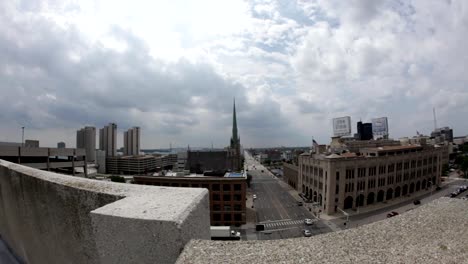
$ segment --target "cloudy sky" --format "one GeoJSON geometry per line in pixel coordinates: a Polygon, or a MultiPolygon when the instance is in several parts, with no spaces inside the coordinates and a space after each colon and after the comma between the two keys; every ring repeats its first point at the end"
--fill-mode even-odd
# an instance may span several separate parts
{"type": "Polygon", "coordinates": [[[331,118],[351,115],[354,133],[357,120],[370,121],[372,117],[388,116],[391,137],[412,136],[418,131],[428,134],[433,127],[432,108],[436,107],[439,126],[453,126],[455,135],[468,135],[468,0],[416,0],[412,1],[342,0],[275,1],[163,0],[158,1],[78,0],[0,0],[0,141],[21,141],[21,126],[26,126],[26,138],[40,139],[42,146],[55,146],[57,141],[65,141],[68,146],[75,146],[75,130],[86,125],[100,127],[110,122],[117,123],[121,137],[124,129],[134,126],[142,127],[142,148],[177,146],[211,146],[222,147],[228,144],[231,131],[233,97],[237,103],[239,132],[243,146],[309,145],[312,135],[320,143],[328,143],[332,131],[331,118]]]}

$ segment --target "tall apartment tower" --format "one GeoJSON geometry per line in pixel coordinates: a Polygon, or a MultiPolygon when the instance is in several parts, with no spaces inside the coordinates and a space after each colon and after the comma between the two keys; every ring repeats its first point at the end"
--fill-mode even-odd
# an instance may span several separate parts
{"type": "Polygon", "coordinates": [[[138,127],[134,127],[127,130],[129,131],[124,132],[124,155],[130,155],[134,156],[135,155],[139,155],[140,151],[140,128],[138,127]]]}
{"type": "Polygon", "coordinates": [[[95,127],[93,127],[87,126],[77,131],[76,147],[79,148],[84,148],[86,151],[86,160],[92,162],[94,162],[96,158],[96,131],[95,127]]]}
{"type": "Polygon", "coordinates": [[[104,151],[106,152],[106,156],[116,156],[117,148],[117,125],[114,123],[109,123],[109,125],[108,126],[104,126],[99,132],[100,136],[99,137],[99,149],[104,151]]]}

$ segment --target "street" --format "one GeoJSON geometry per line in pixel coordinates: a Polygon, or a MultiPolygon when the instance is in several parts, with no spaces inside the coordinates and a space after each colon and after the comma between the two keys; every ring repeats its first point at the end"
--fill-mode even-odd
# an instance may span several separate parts
{"type": "Polygon", "coordinates": [[[316,221],[313,225],[307,226],[303,223],[305,218],[315,219],[314,217],[305,206],[299,206],[296,199],[284,188],[279,183],[280,179],[278,179],[269,172],[261,165],[248,155],[245,155],[246,161],[246,168],[252,177],[251,187],[250,192],[258,197],[253,202],[256,216],[257,224],[264,224],[265,231],[256,232],[258,240],[273,239],[279,239],[299,237],[303,236],[302,231],[306,229],[310,230],[313,235],[329,232],[332,230],[321,222],[323,221],[316,221]]]}

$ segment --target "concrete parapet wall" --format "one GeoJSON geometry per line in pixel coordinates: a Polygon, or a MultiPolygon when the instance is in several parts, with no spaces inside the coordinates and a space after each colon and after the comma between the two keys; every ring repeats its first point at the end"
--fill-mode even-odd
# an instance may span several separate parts
{"type": "Polygon", "coordinates": [[[408,263],[438,264],[443,263],[468,263],[468,201],[444,197],[415,209],[392,218],[351,229],[304,238],[257,241],[242,241],[238,242],[194,240],[189,243],[179,258],[177,263],[190,263],[194,264],[215,263],[233,263],[237,264],[266,263],[408,263]]]}
{"type": "Polygon", "coordinates": [[[200,188],[178,188],[132,185],[83,179],[34,169],[0,160],[0,235],[18,256],[28,263],[174,263],[186,243],[192,238],[209,239],[209,212],[208,191],[200,188]]]}

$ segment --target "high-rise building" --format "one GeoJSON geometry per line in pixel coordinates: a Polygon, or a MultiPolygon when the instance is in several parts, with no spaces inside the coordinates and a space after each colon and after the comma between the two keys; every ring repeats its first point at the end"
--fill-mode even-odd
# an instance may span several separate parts
{"type": "Polygon", "coordinates": [[[65,142],[58,142],[57,144],[57,148],[66,148],[66,146],[65,142]]]}
{"type": "Polygon", "coordinates": [[[114,123],[109,123],[109,125],[108,126],[104,126],[99,132],[100,135],[99,140],[99,148],[100,150],[104,150],[106,152],[106,156],[116,156],[117,152],[117,125],[114,123]]]}
{"type": "Polygon", "coordinates": [[[436,139],[436,141],[437,143],[445,141],[452,142],[453,142],[453,131],[451,128],[447,127],[441,127],[443,128],[438,128],[434,130],[431,134],[431,137],[436,139]]]}
{"type": "Polygon", "coordinates": [[[140,151],[140,128],[138,127],[134,127],[127,130],[129,131],[124,132],[124,155],[139,155],[140,151]]]}
{"type": "Polygon", "coordinates": [[[96,131],[95,127],[93,127],[87,126],[77,131],[76,146],[78,148],[84,148],[86,151],[86,155],[87,161],[94,162],[96,158],[95,152],[96,150],[96,131]]]}
{"type": "Polygon", "coordinates": [[[357,123],[357,139],[360,140],[369,140],[373,139],[372,123],[363,123],[360,121],[358,122],[357,123]]]}

